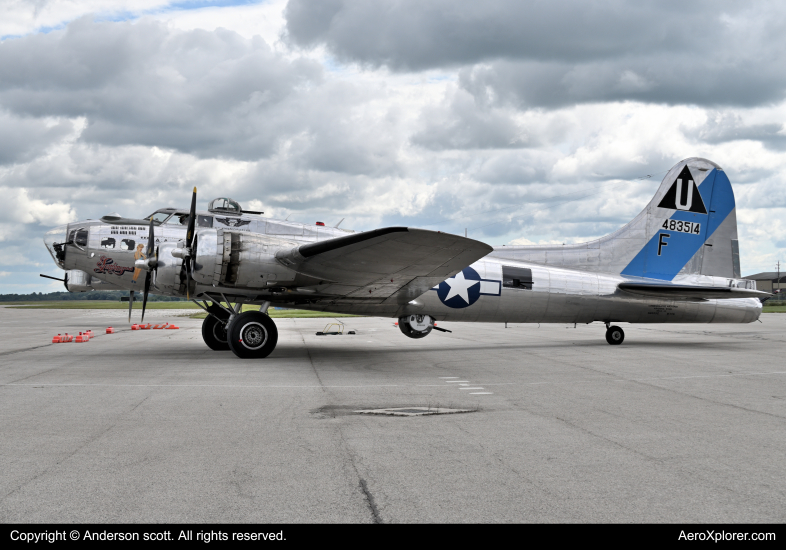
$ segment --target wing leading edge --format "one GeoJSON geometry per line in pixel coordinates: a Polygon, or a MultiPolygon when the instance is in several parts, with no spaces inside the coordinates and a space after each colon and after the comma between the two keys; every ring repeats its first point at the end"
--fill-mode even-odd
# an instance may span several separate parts
{"type": "Polygon", "coordinates": [[[389,227],[304,245],[277,253],[276,258],[282,264],[298,272],[320,280],[318,293],[350,299],[371,299],[379,303],[407,303],[491,252],[493,247],[481,242],[458,236],[439,232],[402,227],[389,227]]]}

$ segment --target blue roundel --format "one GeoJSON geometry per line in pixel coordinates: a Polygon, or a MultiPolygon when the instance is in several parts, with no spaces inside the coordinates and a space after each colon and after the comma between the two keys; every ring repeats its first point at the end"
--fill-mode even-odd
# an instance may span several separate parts
{"type": "Polygon", "coordinates": [[[438,296],[442,303],[451,308],[464,308],[469,306],[476,302],[480,296],[481,278],[477,272],[469,266],[453,277],[441,283],[437,290],[438,296]]]}

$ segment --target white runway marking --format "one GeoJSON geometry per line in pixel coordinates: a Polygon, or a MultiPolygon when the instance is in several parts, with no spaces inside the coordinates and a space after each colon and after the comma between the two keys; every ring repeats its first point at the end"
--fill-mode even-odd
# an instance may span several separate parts
{"type": "Polygon", "coordinates": [[[485,388],[481,387],[461,387],[458,389],[463,390],[482,390],[485,388]]]}

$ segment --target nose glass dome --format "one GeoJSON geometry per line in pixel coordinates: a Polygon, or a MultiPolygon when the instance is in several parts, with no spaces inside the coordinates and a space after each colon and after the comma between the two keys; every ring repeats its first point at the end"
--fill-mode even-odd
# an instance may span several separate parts
{"type": "Polygon", "coordinates": [[[67,225],[62,225],[46,232],[43,239],[46,247],[55,262],[59,267],[64,268],[65,252],[65,244],[67,240],[67,225]]]}

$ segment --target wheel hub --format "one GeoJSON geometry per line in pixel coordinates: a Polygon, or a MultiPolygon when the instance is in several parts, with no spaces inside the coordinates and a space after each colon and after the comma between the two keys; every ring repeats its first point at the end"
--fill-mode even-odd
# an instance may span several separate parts
{"type": "Polygon", "coordinates": [[[258,349],[262,347],[267,340],[267,331],[260,323],[252,322],[245,325],[240,331],[241,337],[241,342],[247,349],[258,349]]]}

